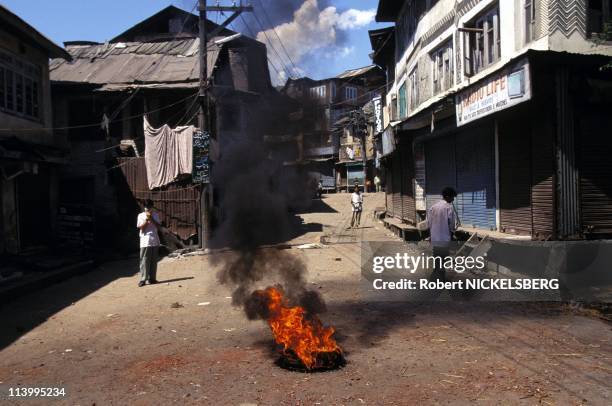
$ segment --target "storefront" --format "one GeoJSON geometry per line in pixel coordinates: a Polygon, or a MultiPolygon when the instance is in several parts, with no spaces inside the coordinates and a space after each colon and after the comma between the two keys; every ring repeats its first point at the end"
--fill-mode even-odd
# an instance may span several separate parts
{"type": "Polygon", "coordinates": [[[454,203],[460,223],[464,227],[492,230],[499,229],[501,219],[512,224],[512,228],[525,229],[530,225],[520,216],[525,204],[529,210],[529,202],[524,202],[524,190],[529,190],[530,180],[523,176],[520,181],[528,183],[517,185],[517,191],[502,196],[507,200],[519,199],[510,203],[509,207],[518,204],[517,212],[509,211],[500,212],[499,177],[500,163],[505,175],[516,166],[524,167],[524,135],[505,126],[500,133],[498,120],[502,111],[529,101],[531,97],[531,80],[530,67],[527,59],[523,59],[458,93],[455,98],[456,128],[434,132],[424,139],[425,163],[425,174],[419,176],[425,179],[425,201],[428,209],[441,198],[441,191],[446,187],[453,187],[458,193],[454,203]],[[500,160],[499,138],[501,133],[505,159],[500,160]]]}
{"type": "Polygon", "coordinates": [[[352,163],[346,163],[347,178],[347,182],[346,187],[349,188],[356,184],[363,187],[365,184],[364,172],[364,168],[363,163],[354,162],[352,163]]]}
{"type": "Polygon", "coordinates": [[[454,133],[434,139],[425,143],[426,202],[428,209],[442,198],[441,193],[445,187],[451,187],[458,191],[458,195],[454,203],[460,222],[462,226],[494,230],[496,226],[495,150],[494,145],[494,127],[492,119],[485,122],[463,128],[454,133]]]}

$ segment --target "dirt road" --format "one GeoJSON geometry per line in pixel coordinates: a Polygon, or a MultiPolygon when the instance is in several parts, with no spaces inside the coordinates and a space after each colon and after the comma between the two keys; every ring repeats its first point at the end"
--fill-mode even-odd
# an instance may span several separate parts
{"type": "MultiPolygon", "coordinates": [[[[216,269],[205,255],[162,260],[159,270],[160,285],[137,288],[137,259],[106,264],[97,270],[23,297],[0,308],[2,331],[0,337],[0,387],[5,394],[9,386],[65,386],[66,397],[56,400],[57,404],[84,405],[131,404],[135,405],[180,404],[239,405],[327,405],[496,404],[586,404],[603,405],[612,404],[612,330],[609,323],[560,306],[537,304],[496,304],[444,303],[436,304],[368,303],[362,299],[359,288],[359,240],[390,240],[395,238],[365,212],[360,229],[346,230],[351,214],[347,194],[329,195],[310,212],[302,215],[301,231],[291,244],[315,243],[325,234],[333,243],[320,249],[287,249],[307,263],[309,283],[324,295],[329,311],[321,316],[325,324],[334,326],[349,363],[341,371],[310,374],[287,371],[274,364],[270,331],[262,321],[247,321],[241,309],[231,307],[230,289],[217,283],[216,269]]],[[[384,205],[383,194],[365,196],[366,211],[384,205]]],[[[49,399],[28,400],[10,399],[11,404],[50,404],[49,399]]],[[[0,403],[10,403],[5,396],[0,403]]]]}

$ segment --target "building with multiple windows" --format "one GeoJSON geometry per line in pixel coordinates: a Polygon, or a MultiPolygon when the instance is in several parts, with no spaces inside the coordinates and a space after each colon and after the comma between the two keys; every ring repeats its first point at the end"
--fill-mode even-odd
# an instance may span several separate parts
{"type": "MultiPolygon", "coordinates": [[[[339,121],[349,116],[350,112],[358,110],[385,88],[385,74],[375,64],[361,68],[348,70],[335,77],[317,80],[306,77],[287,81],[281,92],[297,101],[300,107],[299,118],[295,136],[300,142],[300,155],[298,160],[305,162],[314,179],[322,182],[325,189],[332,190],[346,188],[350,172],[360,174],[364,173],[361,155],[348,159],[346,153],[347,148],[352,151],[358,150],[357,141],[351,141],[351,146],[343,142],[344,131],[342,126],[335,126],[339,121]]],[[[364,182],[362,175],[359,179],[364,182]]]]}
{"type": "Polygon", "coordinates": [[[20,252],[28,248],[44,245],[52,245],[56,229],[58,182],[58,169],[64,162],[65,139],[56,136],[51,132],[52,122],[51,93],[49,77],[49,58],[70,59],[70,55],[9,10],[0,5],[0,217],[0,254],[20,252]]]}
{"type": "MultiPolygon", "coordinates": [[[[610,1],[528,0],[381,0],[378,5],[376,21],[393,23],[393,58],[378,58],[377,63],[389,72],[388,92],[385,100],[384,163],[386,173],[388,214],[412,225],[425,218],[426,210],[439,198],[443,186],[455,187],[459,194],[454,203],[464,230],[495,231],[539,239],[595,238],[612,234],[612,184],[605,180],[612,176],[612,162],[602,153],[612,149],[612,119],[606,111],[612,98],[611,83],[610,1]]],[[[389,47],[388,42],[372,41],[375,55],[389,47]]],[[[370,32],[371,39],[380,33],[370,32]]]]}

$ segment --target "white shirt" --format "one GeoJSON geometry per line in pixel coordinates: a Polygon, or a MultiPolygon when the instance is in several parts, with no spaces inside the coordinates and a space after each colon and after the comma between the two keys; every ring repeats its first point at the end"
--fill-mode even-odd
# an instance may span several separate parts
{"type": "MultiPolygon", "coordinates": [[[[148,223],[144,228],[140,229],[139,235],[140,237],[140,248],[160,246],[160,242],[158,233],[157,228],[153,223],[148,223]]],[[[137,222],[137,227],[140,228],[145,224],[147,219],[146,212],[143,212],[138,215],[137,222]]],[[[155,221],[159,223],[161,222],[159,216],[156,212],[152,212],[152,217],[155,221]]]]}
{"type": "Polygon", "coordinates": [[[455,231],[456,227],[456,216],[452,205],[444,200],[440,200],[440,201],[431,206],[428,212],[427,219],[430,231],[432,245],[446,245],[444,244],[435,244],[441,242],[445,243],[451,241],[451,233],[455,231]]]}
{"type": "Polygon", "coordinates": [[[362,194],[359,193],[353,192],[351,196],[352,210],[353,211],[360,211],[362,210],[363,198],[362,194]]]}

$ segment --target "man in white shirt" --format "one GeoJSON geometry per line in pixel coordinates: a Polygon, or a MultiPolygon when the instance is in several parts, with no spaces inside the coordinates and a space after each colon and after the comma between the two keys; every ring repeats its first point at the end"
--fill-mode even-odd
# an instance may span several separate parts
{"type": "Polygon", "coordinates": [[[354,187],[354,191],[351,195],[352,214],[351,227],[359,227],[363,203],[363,197],[360,192],[358,187],[354,187]]]}
{"type": "MultiPolygon", "coordinates": [[[[456,231],[457,221],[454,208],[452,204],[457,193],[452,187],[446,187],[442,192],[443,199],[431,206],[427,214],[427,220],[429,228],[434,257],[440,257],[442,262],[448,255],[453,233],[456,231]]],[[[436,266],[432,274],[432,278],[445,281],[445,270],[443,266],[441,267],[436,266]]],[[[438,263],[438,258],[435,263],[438,263]]]]}
{"type": "Polygon", "coordinates": [[[158,254],[158,250],[160,243],[158,229],[161,225],[161,222],[158,213],[154,211],[153,202],[148,198],[144,204],[144,211],[138,215],[137,222],[137,228],[139,229],[140,243],[140,272],[141,276],[138,286],[141,287],[146,283],[153,284],[157,283],[156,277],[158,254]]]}

